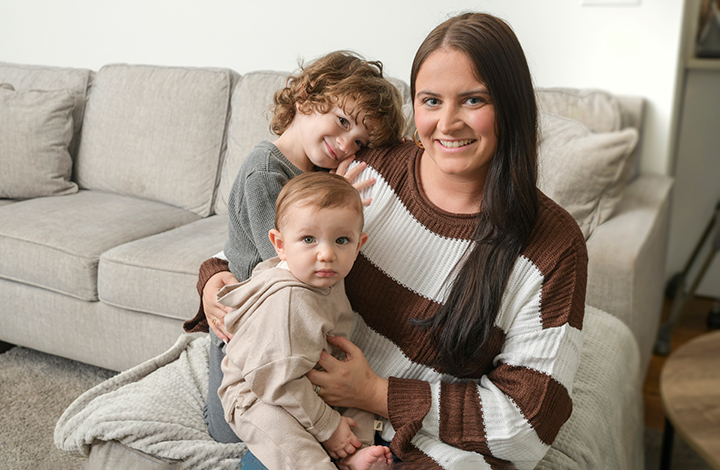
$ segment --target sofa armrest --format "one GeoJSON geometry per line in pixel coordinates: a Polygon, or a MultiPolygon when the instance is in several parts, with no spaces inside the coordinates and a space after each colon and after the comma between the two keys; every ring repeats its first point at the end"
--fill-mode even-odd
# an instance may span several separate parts
{"type": "Polygon", "coordinates": [[[670,196],[673,180],[670,176],[642,174],[629,183],[612,217],[596,228],[587,242],[589,260],[588,273],[588,284],[586,302],[617,317],[627,325],[636,337],[641,352],[641,371],[644,377],[655,339],[661,313],[665,279],[665,266],[669,221],[670,196]]]}

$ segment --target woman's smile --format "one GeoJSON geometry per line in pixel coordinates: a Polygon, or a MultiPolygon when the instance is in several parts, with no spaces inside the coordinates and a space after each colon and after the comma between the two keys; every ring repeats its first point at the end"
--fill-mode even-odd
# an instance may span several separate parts
{"type": "Polygon", "coordinates": [[[457,148],[464,147],[476,142],[476,139],[456,140],[448,140],[438,139],[438,141],[443,147],[450,148],[457,148]]]}

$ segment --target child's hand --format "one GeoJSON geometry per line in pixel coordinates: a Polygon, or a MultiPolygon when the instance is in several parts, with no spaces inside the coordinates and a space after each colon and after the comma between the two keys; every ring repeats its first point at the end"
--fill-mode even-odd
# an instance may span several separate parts
{"type": "Polygon", "coordinates": [[[334,459],[342,459],[355,452],[356,449],[362,446],[360,441],[350,428],[357,426],[356,422],[351,418],[342,416],[339,426],[330,438],[322,443],[330,456],[334,459]]]}
{"type": "MultiPolygon", "coordinates": [[[[337,169],[331,171],[331,173],[335,173],[346,178],[347,180],[351,182],[358,192],[360,192],[364,189],[371,186],[376,182],[374,178],[370,178],[359,182],[354,182],[355,178],[367,167],[366,163],[362,162],[350,169],[348,169],[350,165],[354,160],[355,156],[351,155],[342,160],[337,169]]],[[[368,206],[372,200],[370,197],[362,200],[363,205],[368,206]]]]}

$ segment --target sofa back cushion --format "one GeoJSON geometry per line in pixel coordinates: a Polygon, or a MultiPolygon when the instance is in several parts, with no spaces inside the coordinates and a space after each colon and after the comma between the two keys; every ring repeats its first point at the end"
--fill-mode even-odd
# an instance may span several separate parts
{"type": "Polygon", "coordinates": [[[642,99],[622,100],[606,91],[593,89],[543,88],[537,90],[538,105],[540,112],[539,173],[538,186],[550,197],[571,213],[588,239],[595,228],[610,217],[621,199],[623,190],[636,173],[640,129],[642,125],[642,99]]]}
{"type": "Polygon", "coordinates": [[[81,188],[101,190],[163,202],[191,211],[203,217],[211,213],[214,194],[224,149],[224,141],[230,98],[236,75],[231,70],[115,64],[103,67],[97,74],[87,107],[76,169],[76,179],[81,188]]]}
{"type": "Polygon", "coordinates": [[[234,180],[243,161],[250,151],[263,140],[272,141],[278,137],[270,131],[270,122],[272,118],[271,106],[273,102],[273,96],[275,92],[285,86],[285,82],[289,74],[284,72],[268,71],[258,71],[244,74],[233,92],[231,103],[231,115],[228,126],[226,159],[223,164],[215,208],[215,212],[219,214],[227,213],[227,202],[234,180]]]}
{"type": "Polygon", "coordinates": [[[68,90],[74,97],[74,104],[72,112],[73,128],[73,134],[71,142],[68,148],[71,157],[76,157],[79,144],[79,136],[83,118],[88,90],[94,77],[94,72],[87,69],[26,65],[0,62],[0,83],[6,83],[11,85],[15,91],[32,90],[68,90]]]}

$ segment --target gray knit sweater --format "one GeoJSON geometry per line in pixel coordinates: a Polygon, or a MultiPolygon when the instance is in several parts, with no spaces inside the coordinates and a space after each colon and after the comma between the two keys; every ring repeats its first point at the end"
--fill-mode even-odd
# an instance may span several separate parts
{"type": "Polygon", "coordinates": [[[268,231],[274,227],[275,203],[283,185],[293,177],[300,175],[302,171],[290,162],[274,144],[265,141],[258,144],[248,155],[242,164],[235,179],[228,203],[229,220],[228,225],[228,235],[224,248],[224,253],[228,260],[231,272],[241,282],[249,278],[254,267],[260,262],[276,256],[276,252],[269,240],[268,231]]]}

